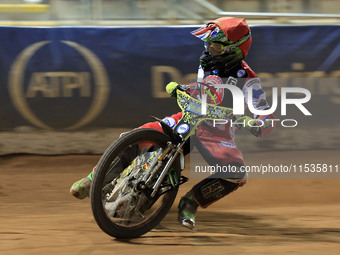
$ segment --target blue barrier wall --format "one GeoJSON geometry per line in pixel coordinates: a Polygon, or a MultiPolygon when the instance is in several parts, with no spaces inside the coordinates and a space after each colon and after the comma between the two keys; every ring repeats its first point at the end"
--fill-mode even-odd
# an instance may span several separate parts
{"type": "MultiPolygon", "coordinates": [[[[0,130],[10,130],[22,126],[31,126],[44,129],[71,130],[114,127],[136,127],[150,120],[150,114],[161,117],[178,111],[175,100],[168,98],[165,92],[165,85],[172,80],[185,84],[195,77],[199,57],[203,49],[203,43],[189,33],[196,27],[58,27],[48,28],[0,27],[0,130]]],[[[252,26],[253,43],[246,61],[262,79],[265,87],[268,78],[291,77],[306,77],[312,74],[318,77],[340,77],[340,26],[252,26]]],[[[308,86],[312,93],[313,99],[310,105],[314,120],[326,117],[319,108],[320,104],[327,109],[336,109],[340,102],[340,87],[338,83],[324,85],[322,81],[308,86]]]]}

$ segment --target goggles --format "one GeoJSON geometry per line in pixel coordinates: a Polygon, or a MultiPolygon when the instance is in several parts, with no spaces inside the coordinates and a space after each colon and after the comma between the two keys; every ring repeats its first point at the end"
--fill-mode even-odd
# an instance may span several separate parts
{"type": "Polygon", "coordinates": [[[226,52],[228,49],[229,48],[228,45],[224,45],[216,42],[205,42],[204,45],[205,49],[208,51],[211,56],[215,56],[220,55],[226,52]]]}
{"type": "Polygon", "coordinates": [[[204,45],[206,49],[209,53],[210,55],[215,56],[220,55],[224,53],[229,52],[231,51],[245,42],[251,37],[251,33],[249,31],[249,33],[242,37],[241,39],[234,43],[228,45],[224,45],[220,43],[216,42],[205,42],[204,45]]]}

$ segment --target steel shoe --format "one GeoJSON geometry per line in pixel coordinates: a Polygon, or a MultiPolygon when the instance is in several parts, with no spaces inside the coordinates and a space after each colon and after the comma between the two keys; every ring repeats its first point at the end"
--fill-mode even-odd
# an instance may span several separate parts
{"type": "Polygon", "coordinates": [[[71,187],[70,189],[70,193],[75,197],[79,199],[83,199],[87,197],[89,197],[90,189],[92,181],[92,177],[93,175],[92,173],[88,176],[87,177],[75,182],[71,187]]]}

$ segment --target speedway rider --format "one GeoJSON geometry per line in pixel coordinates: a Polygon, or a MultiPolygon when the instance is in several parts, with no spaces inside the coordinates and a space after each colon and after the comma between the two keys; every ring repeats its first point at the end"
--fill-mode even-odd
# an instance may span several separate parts
{"type": "MultiPolygon", "coordinates": [[[[234,84],[243,91],[245,102],[248,102],[248,87],[252,87],[252,102],[255,109],[262,110],[269,108],[264,92],[261,87],[260,81],[254,71],[242,60],[247,56],[252,40],[250,28],[244,18],[223,17],[212,21],[191,33],[205,43],[205,49],[200,58],[200,68],[203,68],[205,77],[203,83],[210,84],[221,84],[223,79],[234,79],[234,84]]],[[[245,184],[247,180],[247,173],[239,172],[234,175],[214,178],[209,177],[199,182],[180,200],[178,208],[178,219],[181,224],[191,229],[195,226],[195,215],[198,207],[206,208],[211,204],[245,184]]],[[[229,124],[213,126],[209,121],[200,125],[195,140],[196,147],[208,164],[213,165],[240,167],[244,165],[242,153],[234,143],[235,127],[229,124]]],[[[267,115],[250,117],[244,116],[238,118],[235,123],[240,123],[255,136],[260,137],[269,134],[274,128],[273,121],[274,115],[267,115]]],[[[70,190],[71,194],[79,199],[88,198],[93,172],[90,175],[74,183],[70,190]]],[[[232,108],[233,103],[231,91],[216,88],[214,100],[208,97],[208,103],[218,103],[225,107],[232,108]]],[[[182,111],[164,119],[172,128],[182,118],[182,111]]],[[[167,85],[166,90],[170,95],[175,96],[179,84],[172,82],[167,85]]],[[[140,128],[151,128],[163,131],[158,122],[146,123],[140,128]]],[[[181,89],[191,92],[192,84],[187,86],[180,85],[181,89]]]]}

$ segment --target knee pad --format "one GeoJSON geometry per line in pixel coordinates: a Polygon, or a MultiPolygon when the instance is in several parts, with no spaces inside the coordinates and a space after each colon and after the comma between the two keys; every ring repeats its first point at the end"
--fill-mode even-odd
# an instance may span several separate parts
{"type": "Polygon", "coordinates": [[[194,198],[199,205],[204,208],[208,207],[211,204],[215,202],[225,196],[234,191],[239,187],[240,187],[242,182],[240,180],[239,182],[234,179],[231,181],[219,178],[218,179],[214,178],[206,178],[194,186],[192,190],[194,198]]]}

